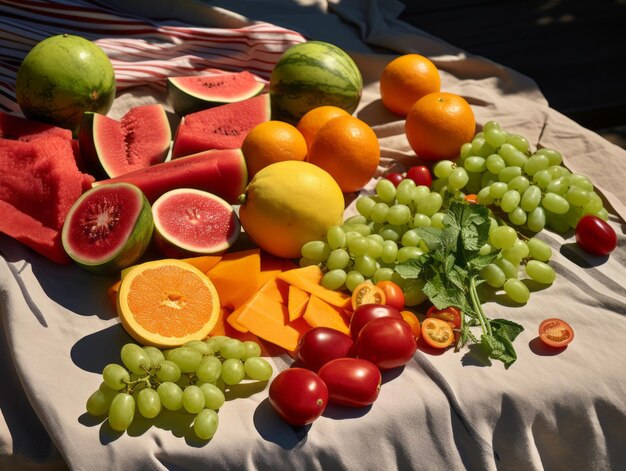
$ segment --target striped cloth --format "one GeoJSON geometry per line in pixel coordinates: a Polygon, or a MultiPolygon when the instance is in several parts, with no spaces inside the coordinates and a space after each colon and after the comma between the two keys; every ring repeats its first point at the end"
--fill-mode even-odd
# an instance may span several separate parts
{"type": "Polygon", "coordinates": [[[110,58],[115,71],[118,91],[141,85],[165,87],[165,77],[205,74],[215,74],[247,69],[266,82],[274,65],[282,53],[291,45],[306,41],[299,33],[263,22],[255,22],[241,28],[231,29],[181,26],[173,24],[161,24],[115,11],[99,2],[84,0],[0,0],[0,110],[20,113],[15,98],[15,79],[21,61],[34,45],[49,36],[66,33],[78,35],[96,42],[110,58]]]}

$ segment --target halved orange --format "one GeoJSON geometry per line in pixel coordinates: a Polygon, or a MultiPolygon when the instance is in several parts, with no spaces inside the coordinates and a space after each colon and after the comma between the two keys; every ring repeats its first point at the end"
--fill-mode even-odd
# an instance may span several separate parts
{"type": "Polygon", "coordinates": [[[141,344],[167,348],[181,345],[187,341],[204,339],[214,327],[219,318],[220,304],[218,293],[209,278],[197,268],[185,261],[173,259],[162,259],[136,265],[126,272],[119,287],[117,306],[118,314],[123,326],[132,337],[141,344]]]}

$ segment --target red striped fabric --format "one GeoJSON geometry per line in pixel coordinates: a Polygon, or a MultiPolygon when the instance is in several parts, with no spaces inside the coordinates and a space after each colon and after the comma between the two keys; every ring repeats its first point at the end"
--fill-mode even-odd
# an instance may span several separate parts
{"type": "Polygon", "coordinates": [[[116,11],[96,1],[80,0],[0,0],[0,109],[9,112],[20,112],[15,97],[15,78],[22,59],[35,44],[49,36],[66,33],[78,35],[96,42],[110,58],[115,70],[118,91],[141,85],[165,87],[165,77],[204,74],[215,74],[233,71],[247,70],[267,81],[274,65],[282,53],[291,45],[305,41],[304,37],[296,32],[263,22],[256,22],[242,28],[225,29],[162,24],[116,11]]]}

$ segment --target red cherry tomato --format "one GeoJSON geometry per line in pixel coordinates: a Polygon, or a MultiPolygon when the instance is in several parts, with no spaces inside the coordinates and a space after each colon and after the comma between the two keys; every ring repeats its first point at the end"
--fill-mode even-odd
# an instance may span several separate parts
{"type": "Polygon", "coordinates": [[[421,165],[411,167],[407,172],[406,177],[414,181],[416,185],[422,185],[430,187],[432,183],[432,176],[430,171],[428,167],[421,165]]]}
{"type": "Polygon", "coordinates": [[[589,253],[596,255],[605,256],[611,253],[617,247],[617,235],[610,225],[605,221],[596,216],[590,215],[585,215],[578,221],[575,231],[575,237],[579,246],[589,253]]]}
{"type": "Polygon", "coordinates": [[[539,338],[547,345],[551,347],[558,348],[568,345],[574,339],[574,332],[570,325],[564,321],[556,318],[549,318],[542,321],[539,327],[539,338]]]}
{"type": "Polygon", "coordinates": [[[365,304],[358,307],[353,312],[350,322],[350,333],[353,339],[356,339],[361,330],[369,321],[381,317],[394,317],[398,319],[403,319],[399,311],[393,307],[382,304],[371,304],[365,304]]]}
{"type": "Polygon", "coordinates": [[[405,302],[404,294],[401,287],[395,283],[391,281],[387,280],[383,280],[376,283],[376,286],[382,289],[385,295],[385,304],[389,306],[393,307],[398,310],[403,310],[405,302]]]}
{"type": "Polygon", "coordinates": [[[275,377],[269,388],[269,401],[275,411],[284,421],[292,425],[300,426],[310,424],[324,412],[328,402],[328,388],[322,379],[315,373],[308,369],[292,367],[284,370],[275,377]]]}
{"type": "Polygon", "coordinates": [[[404,178],[404,176],[400,173],[395,172],[385,175],[385,178],[393,183],[396,188],[399,184],[404,178]]]}
{"type": "Polygon", "coordinates": [[[455,338],[454,333],[451,326],[448,322],[438,318],[430,317],[432,318],[426,318],[422,324],[421,331],[421,336],[428,345],[434,348],[446,348],[451,345],[455,338]]]}
{"type": "Polygon", "coordinates": [[[478,203],[478,199],[477,194],[471,193],[464,196],[465,201],[466,201],[471,204],[476,204],[478,203]]]}
{"type": "Polygon", "coordinates": [[[382,376],[377,366],[367,360],[355,358],[339,358],[326,363],[319,371],[319,375],[328,387],[329,393],[329,401],[341,405],[353,407],[364,407],[372,404],[377,398],[379,394],[382,380],[382,376]]]}
{"type": "Polygon", "coordinates": [[[453,329],[461,329],[461,311],[455,307],[451,306],[441,310],[437,309],[435,306],[431,306],[428,310],[426,314],[426,318],[436,318],[441,319],[449,323],[453,329]]]}
{"type": "Polygon", "coordinates": [[[317,372],[326,363],[337,358],[350,357],[354,357],[356,353],[353,339],[349,335],[334,329],[327,327],[316,327],[309,330],[301,336],[297,349],[297,357],[302,363],[307,368],[317,372]]]}
{"type": "Polygon", "coordinates": [[[357,357],[372,362],[381,370],[386,370],[405,365],[413,356],[417,348],[417,344],[411,328],[405,320],[387,316],[371,320],[359,332],[356,343],[357,357]]]}
{"type": "Polygon", "coordinates": [[[386,300],[384,293],[382,289],[373,284],[371,281],[367,280],[357,285],[352,293],[351,299],[352,309],[354,310],[363,304],[385,304],[386,300]]]}

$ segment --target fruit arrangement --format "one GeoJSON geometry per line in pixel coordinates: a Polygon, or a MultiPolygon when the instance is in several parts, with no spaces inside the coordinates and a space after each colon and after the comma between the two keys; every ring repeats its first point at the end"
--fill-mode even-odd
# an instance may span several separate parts
{"type": "MultiPolygon", "coordinates": [[[[103,370],[101,386],[86,400],[89,414],[105,416],[113,430],[126,431],[138,410],[143,417],[155,418],[163,408],[197,415],[192,426],[200,439],[209,440],[216,432],[225,391],[247,379],[269,385],[269,401],[278,415],[292,425],[308,425],[321,416],[329,402],[345,407],[372,407],[381,390],[381,372],[405,366],[419,346],[437,349],[477,344],[488,357],[509,367],[518,359],[513,343],[524,327],[512,321],[487,317],[480,299],[485,290],[502,291],[513,303],[526,304],[531,296],[526,280],[547,286],[557,279],[550,262],[552,250],[538,235],[545,228],[561,233],[574,230],[578,245],[596,256],[609,256],[618,242],[600,196],[588,178],[568,171],[557,149],[533,149],[528,140],[489,120],[478,131],[471,106],[460,96],[442,90],[439,72],[430,59],[411,53],[391,61],[380,76],[381,104],[404,121],[405,136],[419,161],[410,169],[382,174],[378,136],[366,122],[354,116],[364,87],[360,71],[348,54],[331,44],[314,41],[290,47],[276,64],[266,94],[261,80],[247,71],[167,79],[168,103],[182,119],[173,133],[162,105],[137,106],[118,121],[105,116],[113,100],[107,61],[93,44],[79,38],[62,36],[43,41],[25,60],[16,84],[18,101],[27,119],[0,113],[0,169],[8,176],[0,187],[0,230],[57,263],[74,263],[94,273],[120,275],[108,291],[123,328],[137,341],[121,348],[121,364],[110,364],[103,370]],[[85,75],[70,83],[38,49],[56,50],[60,43],[72,45],[63,54],[89,51],[85,75]],[[292,354],[295,364],[274,376],[265,347],[270,344],[292,354]],[[42,96],[37,83],[52,74],[56,78],[53,96],[42,96]],[[252,248],[235,249],[243,232],[252,248]],[[56,107],[71,98],[70,114],[56,107]],[[102,74],[102,83],[92,85],[94,74],[102,74]],[[362,191],[371,182],[372,192],[362,191]]],[[[573,328],[560,319],[548,319],[539,326],[539,338],[552,348],[564,348],[574,337],[573,328]]]]}

